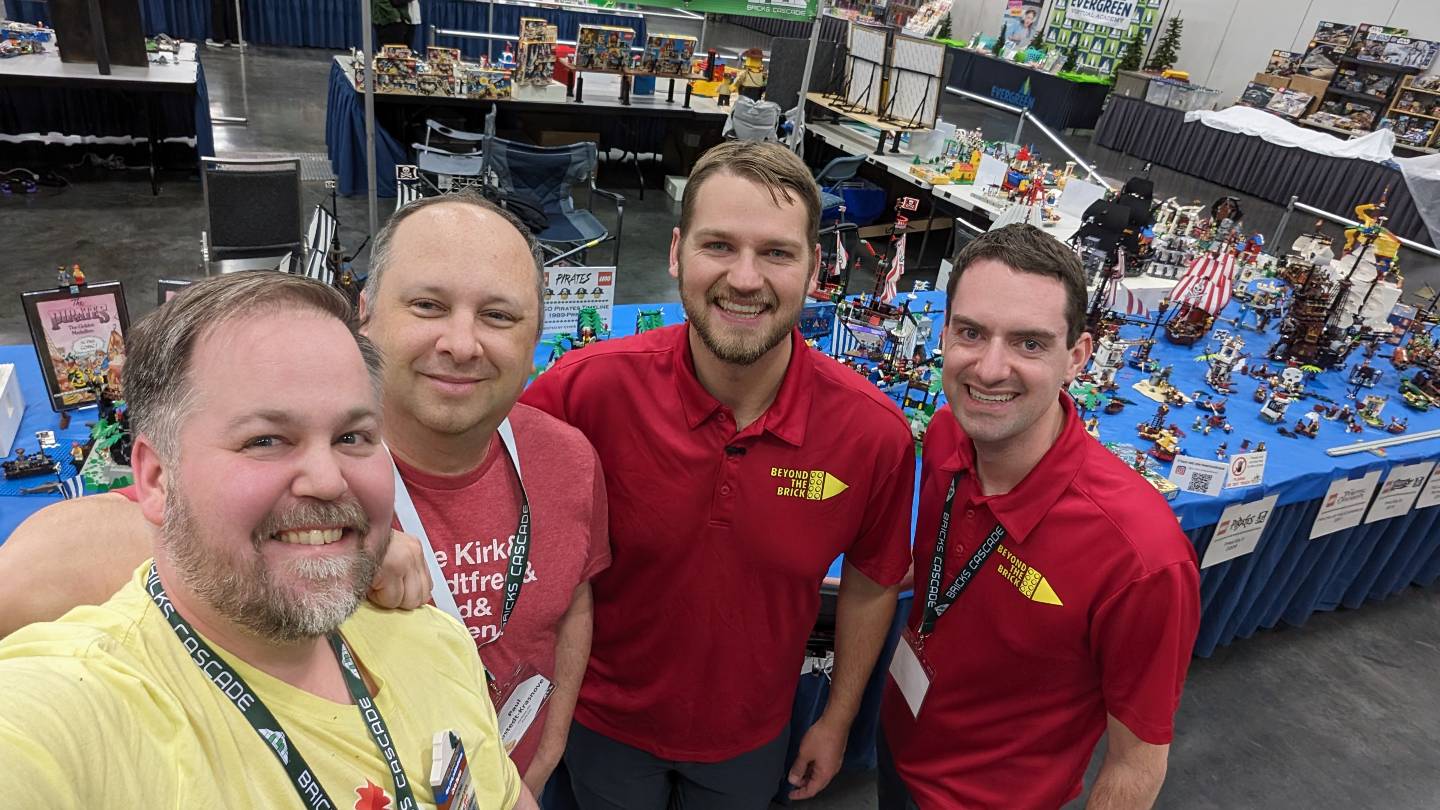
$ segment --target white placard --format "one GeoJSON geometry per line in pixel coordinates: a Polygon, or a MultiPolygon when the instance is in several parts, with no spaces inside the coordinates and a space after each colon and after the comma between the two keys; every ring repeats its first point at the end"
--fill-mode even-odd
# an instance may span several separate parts
{"type": "Polygon", "coordinates": [[[1440,504],[1440,471],[1433,471],[1425,486],[1420,493],[1414,508],[1426,508],[1440,504]]]}
{"type": "Polygon", "coordinates": [[[886,109],[891,117],[923,126],[933,126],[936,120],[943,82],[946,45],[927,40],[896,37],[891,56],[892,64],[888,84],[889,96],[886,100],[886,109]]]}
{"type": "Polygon", "coordinates": [[[1127,30],[1135,14],[1137,4],[1136,0],[1070,0],[1065,10],[1066,19],[1092,23],[1118,29],[1127,30]]]}
{"type": "Polygon", "coordinates": [[[1001,186],[1009,166],[1005,162],[986,154],[982,154],[980,163],[977,169],[974,187],[977,191],[982,190],[991,185],[1001,186]]]}
{"type": "Polygon", "coordinates": [[[1092,203],[1104,196],[1106,189],[1100,185],[1072,176],[1066,183],[1057,204],[1058,211],[1063,214],[1068,214],[1077,218],[1082,218],[1085,211],[1092,203]]]}
{"type": "Polygon", "coordinates": [[[1409,512],[1436,463],[1432,461],[1392,467],[1380,489],[1365,518],[1365,523],[1372,523],[1377,521],[1401,516],[1409,512]]]}
{"type": "Polygon", "coordinates": [[[581,310],[587,307],[594,307],[607,327],[612,325],[615,291],[615,267],[557,267],[545,269],[544,337],[564,333],[577,334],[577,320],[581,310]]]}
{"type": "Polygon", "coordinates": [[[1233,504],[1225,509],[1220,518],[1201,564],[1201,569],[1253,552],[1267,525],[1279,495],[1274,494],[1255,501],[1233,504]]]}
{"type": "Polygon", "coordinates": [[[846,100],[850,105],[857,107],[868,113],[877,113],[882,102],[881,91],[886,45],[886,34],[884,29],[872,29],[852,22],[849,27],[848,93],[846,100]]]}
{"type": "MultiPolygon", "coordinates": [[[[948,287],[949,280],[953,270],[953,263],[947,259],[942,259],[940,263],[940,267],[934,287],[934,291],[945,292],[948,287]]],[[[944,304],[948,306],[948,300],[944,304]]]]}
{"type": "Polygon", "coordinates": [[[1211,496],[1221,495],[1229,465],[1224,462],[1184,455],[1177,455],[1169,475],[1169,480],[1176,484],[1180,491],[1211,496]]]}
{"type": "Polygon", "coordinates": [[[1225,488],[1238,488],[1258,485],[1262,483],[1267,459],[1268,451],[1235,454],[1230,460],[1229,472],[1225,488]]]}
{"type": "Polygon", "coordinates": [[[1380,477],[1380,470],[1374,470],[1361,479],[1340,479],[1332,482],[1323,499],[1322,506],[1313,523],[1310,535],[1312,539],[1359,525],[1380,477]]]}

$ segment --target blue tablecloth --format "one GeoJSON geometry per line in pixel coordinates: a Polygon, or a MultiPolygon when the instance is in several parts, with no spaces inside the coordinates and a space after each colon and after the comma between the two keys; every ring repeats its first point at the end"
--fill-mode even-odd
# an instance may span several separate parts
{"type": "MultiPolygon", "coordinates": [[[[364,96],[356,91],[351,80],[344,70],[332,60],[326,115],[326,141],[328,155],[337,178],[339,193],[346,196],[368,192],[365,146],[364,96]]],[[[407,162],[407,150],[384,129],[376,125],[377,194],[382,197],[395,197],[395,165],[407,162]]]]}
{"type": "MultiPolygon", "coordinates": [[[[244,40],[254,44],[324,48],[334,50],[361,47],[361,25],[359,8],[353,0],[241,0],[244,40]]],[[[202,41],[210,34],[211,0],[141,0],[142,17],[147,34],[165,33],[188,40],[202,41]]],[[[542,16],[559,26],[559,38],[573,41],[581,22],[634,28],[640,41],[645,37],[644,19],[605,13],[495,5],[495,33],[516,34],[520,16],[542,16]]],[[[489,4],[450,0],[421,0],[422,25],[488,33],[489,4]]],[[[7,12],[12,19],[34,22],[47,19],[46,4],[32,0],[4,0],[7,12]]],[[[483,41],[463,40],[464,44],[445,42],[439,44],[459,47],[472,58],[483,51],[483,41]]],[[[415,46],[422,44],[423,36],[417,32],[415,46]]]]}

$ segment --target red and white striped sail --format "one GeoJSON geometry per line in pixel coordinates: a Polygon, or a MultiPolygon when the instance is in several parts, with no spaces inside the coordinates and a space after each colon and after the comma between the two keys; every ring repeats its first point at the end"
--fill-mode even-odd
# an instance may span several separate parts
{"type": "Polygon", "coordinates": [[[898,294],[897,286],[899,279],[905,271],[906,234],[902,233],[895,244],[895,255],[891,265],[885,272],[883,288],[880,297],[881,301],[888,304],[892,302],[898,294]]]}
{"type": "Polygon", "coordinates": [[[1105,303],[1106,310],[1121,312],[1127,315],[1148,317],[1150,313],[1142,301],[1127,287],[1118,279],[1113,282],[1105,303]]]}
{"type": "Polygon", "coordinates": [[[1170,300],[1177,305],[1187,304],[1212,315],[1218,315],[1230,301],[1235,267],[1235,254],[1227,250],[1222,258],[1206,252],[1193,260],[1186,272],[1181,277],[1169,295],[1170,300]]]}

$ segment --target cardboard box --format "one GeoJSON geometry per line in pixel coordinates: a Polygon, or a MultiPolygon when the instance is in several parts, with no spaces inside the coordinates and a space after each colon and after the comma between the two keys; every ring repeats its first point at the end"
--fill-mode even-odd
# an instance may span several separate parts
{"type": "Polygon", "coordinates": [[[1253,82],[1278,89],[1285,89],[1289,87],[1291,78],[1265,73],[1256,73],[1253,82]]]}
{"type": "Polygon", "coordinates": [[[1118,71],[1115,79],[1114,94],[1118,96],[1126,96],[1141,99],[1145,98],[1149,83],[1153,76],[1149,74],[1135,71],[1118,71]]]}
{"type": "Polygon", "coordinates": [[[1329,85],[1329,81],[1305,76],[1291,76],[1289,80],[1288,88],[1319,98],[1324,95],[1329,85]]]}

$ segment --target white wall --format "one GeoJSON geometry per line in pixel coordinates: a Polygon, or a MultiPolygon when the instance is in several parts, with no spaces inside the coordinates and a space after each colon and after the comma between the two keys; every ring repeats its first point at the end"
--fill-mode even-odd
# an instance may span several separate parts
{"type": "MultiPolygon", "coordinates": [[[[1178,68],[1189,71],[1192,82],[1220,90],[1222,104],[1233,102],[1256,73],[1264,70],[1272,50],[1303,51],[1320,20],[1355,24],[1370,23],[1409,28],[1413,37],[1440,41],[1440,0],[1378,0],[1372,3],[1361,0],[1169,0],[1158,30],[1161,34],[1170,17],[1180,15],[1184,23],[1178,68]]],[[[1006,7],[1006,0],[956,0],[951,13],[953,39],[967,40],[976,30],[994,37],[1006,7]]]]}

